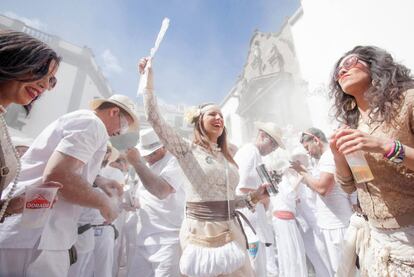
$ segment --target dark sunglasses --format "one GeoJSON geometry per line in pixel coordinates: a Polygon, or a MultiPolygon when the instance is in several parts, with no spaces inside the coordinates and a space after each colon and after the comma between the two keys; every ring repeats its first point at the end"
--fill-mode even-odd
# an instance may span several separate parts
{"type": "Polygon", "coordinates": [[[355,55],[351,55],[353,56],[349,56],[346,60],[344,60],[341,66],[337,66],[339,67],[335,70],[334,77],[336,82],[337,81],[342,78],[345,74],[347,72],[352,68],[353,68],[357,67],[362,69],[362,68],[366,69],[368,66],[367,62],[366,62],[362,60],[357,56],[355,55]]]}
{"type": "Polygon", "coordinates": [[[51,78],[50,76],[48,81],[49,85],[49,90],[53,89],[56,85],[57,83],[57,78],[55,76],[51,76],[51,78]]]}

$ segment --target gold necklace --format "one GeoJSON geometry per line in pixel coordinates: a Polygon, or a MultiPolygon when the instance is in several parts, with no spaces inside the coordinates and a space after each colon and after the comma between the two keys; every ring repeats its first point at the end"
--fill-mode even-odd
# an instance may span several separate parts
{"type": "Polygon", "coordinates": [[[19,176],[21,171],[21,163],[17,153],[17,151],[13,145],[7,126],[7,124],[5,120],[3,115],[6,113],[6,109],[1,105],[0,106],[0,122],[1,128],[6,137],[6,141],[7,141],[9,147],[12,149],[17,162],[16,176],[15,176],[12,187],[11,188],[6,197],[5,201],[2,206],[0,212],[0,219],[2,219],[10,202],[17,187],[18,179],[19,176]]]}

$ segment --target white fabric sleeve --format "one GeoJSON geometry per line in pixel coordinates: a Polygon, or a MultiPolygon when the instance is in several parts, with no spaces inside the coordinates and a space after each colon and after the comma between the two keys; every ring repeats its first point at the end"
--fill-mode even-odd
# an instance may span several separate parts
{"type": "Polygon", "coordinates": [[[102,131],[100,129],[97,121],[93,119],[87,119],[83,118],[82,120],[70,120],[62,126],[63,132],[63,137],[56,148],[56,150],[64,154],[68,155],[81,161],[86,164],[94,154],[99,147],[101,147],[101,143],[102,139],[101,135],[102,131]]]}
{"type": "Polygon", "coordinates": [[[324,152],[321,157],[318,164],[318,168],[321,173],[323,172],[333,174],[335,174],[336,169],[334,159],[332,154],[330,150],[328,150],[324,152]]]}
{"type": "Polygon", "coordinates": [[[176,158],[171,158],[168,162],[159,175],[162,178],[172,186],[176,192],[179,189],[187,180],[176,158]]]}
{"type": "Polygon", "coordinates": [[[257,189],[261,182],[255,167],[257,165],[254,158],[255,154],[251,149],[253,148],[248,148],[243,148],[238,151],[235,157],[236,162],[239,167],[239,177],[240,175],[239,183],[237,189],[245,188],[246,189],[257,189]]]}

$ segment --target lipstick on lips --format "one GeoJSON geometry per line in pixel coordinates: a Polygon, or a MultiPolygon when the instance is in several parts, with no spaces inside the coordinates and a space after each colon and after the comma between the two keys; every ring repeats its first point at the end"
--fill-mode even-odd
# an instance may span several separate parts
{"type": "Polygon", "coordinates": [[[343,75],[338,79],[341,80],[346,77],[347,77],[351,75],[347,73],[343,75]]]}
{"type": "Polygon", "coordinates": [[[27,87],[26,90],[31,98],[32,98],[32,100],[36,98],[39,94],[40,96],[40,92],[36,89],[32,87],[27,87]]]}

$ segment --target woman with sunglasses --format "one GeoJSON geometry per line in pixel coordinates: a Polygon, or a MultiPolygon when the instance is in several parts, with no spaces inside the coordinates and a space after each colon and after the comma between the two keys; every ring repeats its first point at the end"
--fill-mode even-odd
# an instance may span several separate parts
{"type": "Polygon", "coordinates": [[[236,196],[235,190],[239,179],[238,168],[228,149],[226,132],[220,107],[214,104],[204,104],[197,107],[192,112],[187,114],[188,121],[194,125],[194,137],[192,142],[188,141],[180,136],[174,129],[165,122],[159,111],[153,90],[152,75],[152,70],[147,57],[140,60],[139,68],[141,73],[145,70],[149,76],[145,87],[144,100],[145,111],[149,122],[167,150],[175,156],[189,181],[189,186],[184,187],[186,195],[186,214],[180,231],[180,242],[183,250],[180,262],[180,269],[182,274],[188,276],[254,276],[252,270],[246,250],[246,237],[241,228],[240,219],[236,214],[235,208],[249,207],[252,211],[258,202],[268,197],[264,185],[247,195],[236,196]]]}
{"type": "Polygon", "coordinates": [[[357,190],[361,208],[368,221],[371,239],[367,243],[368,250],[365,255],[359,257],[363,276],[414,276],[414,89],[414,80],[408,68],[396,62],[388,52],[377,47],[369,46],[357,46],[338,60],[331,81],[331,94],[335,102],[336,118],[344,125],[332,135],[330,143],[336,166],[336,178],[346,192],[350,193],[357,190]],[[374,177],[372,181],[361,183],[356,183],[344,156],[358,150],[363,151],[374,177]]]}
{"type": "MultiPolygon", "coordinates": [[[[22,32],[8,31],[0,31],[0,133],[0,197],[2,192],[13,180],[17,181],[20,170],[20,165],[18,156],[12,145],[4,117],[7,106],[13,103],[18,104],[23,106],[28,114],[34,101],[40,97],[47,90],[51,90],[55,86],[57,81],[55,75],[58,69],[61,58],[49,47],[44,43],[22,32]]],[[[20,212],[22,208],[22,197],[12,198],[13,190],[13,185],[8,195],[1,200],[0,205],[0,221],[3,221],[5,217],[13,213],[20,212]]],[[[48,184],[53,186],[57,184],[48,184]]]]}

